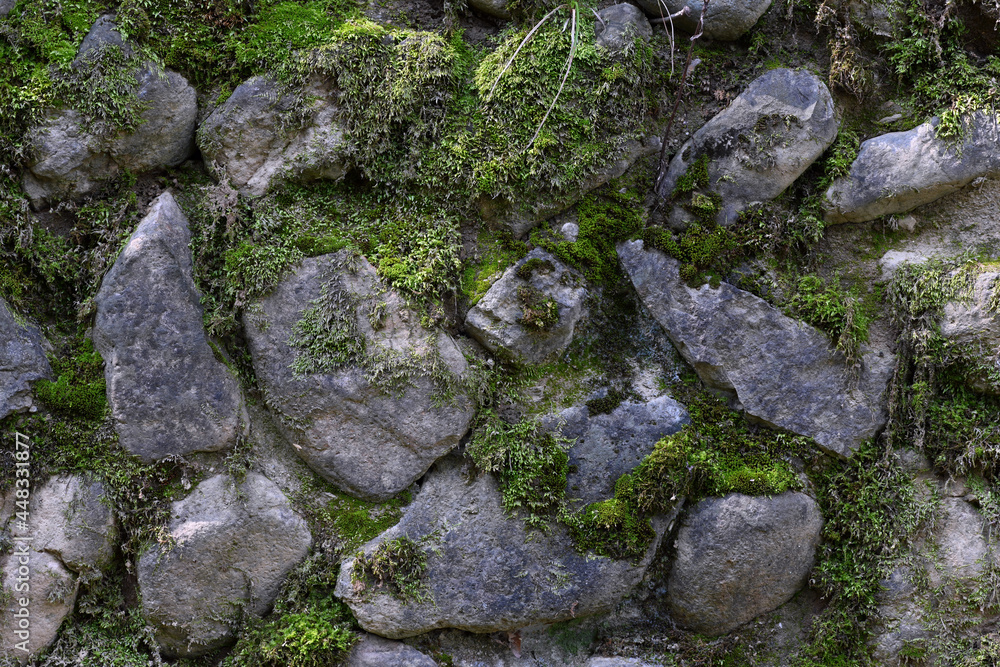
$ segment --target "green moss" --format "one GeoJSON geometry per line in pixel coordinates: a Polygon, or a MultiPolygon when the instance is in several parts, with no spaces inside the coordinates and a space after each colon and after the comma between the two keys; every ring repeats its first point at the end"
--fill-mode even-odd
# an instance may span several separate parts
{"type": "Polygon", "coordinates": [[[615,389],[609,389],[604,397],[588,400],[586,404],[590,416],[593,417],[602,414],[610,414],[627,398],[627,394],[615,389]]]}
{"type": "Polygon", "coordinates": [[[644,245],[659,250],[681,262],[681,278],[690,285],[697,286],[708,281],[714,276],[728,272],[738,259],[743,256],[743,247],[737,234],[729,228],[718,227],[713,220],[704,226],[698,223],[693,223],[676,238],[667,230],[657,227],[650,227],[641,232],[644,245]]]}
{"type": "Polygon", "coordinates": [[[709,184],[708,165],[709,159],[707,154],[702,154],[692,163],[678,179],[671,195],[673,199],[680,199],[700,188],[707,188],[709,184]]]}
{"type": "Polygon", "coordinates": [[[397,524],[402,515],[402,510],[411,500],[409,492],[405,492],[381,505],[353,498],[341,493],[335,493],[335,498],[327,503],[318,514],[317,519],[333,532],[340,542],[340,549],[346,552],[356,548],[376,537],[392,526],[397,524]]]}
{"type": "Polygon", "coordinates": [[[521,306],[522,314],[517,322],[533,331],[540,332],[549,330],[559,322],[559,308],[557,302],[552,298],[545,295],[536,288],[529,286],[520,286],[517,290],[517,297],[521,306]]]}
{"type": "Polygon", "coordinates": [[[426,601],[428,597],[424,576],[426,569],[426,555],[418,544],[409,538],[404,536],[384,541],[379,544],[370,556],[360,552],[356,555],[352,577],[356,587],[360,588],[361,592],[371,595],[382,593],[391,595],[403,601],[426,601]]]}
{"type": "Polygon", "coordinates": [[[461,290],[468,300],[470,306],[475,306],[505,269],[528,253],[527,243],[514,239],[509,230],[491,230],[485,229],[479,233],[476,245],[478,256],[465,262],[462,275],[461,290]]]}
{"type": "Polygon", "coordinates": [[[862,304],[856,293],[848,293],[826,283],[817,276],[808,275],[799,278],[794,293],[790,296],[789,310],[795,316],[819,328],[829,335],[836,345],[837,349],[844,353],[850,363],[857,363],[860,359],[860,346],[868,340],[868,332],[872,317],[862,304]]]}
{"type": "Polygon", "coordinates": [[[515,272],[515,275],[522,280],[529,280],[535,271],[546,273],[550,272],[554,269],[554,265],[550,261],[535,257],[528,260],[521,264],[515,272]]]}
{"type": "Polygon", "coordinates": [[[105,395],[106,387],[103,371],[103,361],[88,338],[79,347],[79,352],[70,358],[63,357],[52,361],[53,370],[57,376],[57,381],[39,380],[35,386],[36,395],[51,409],[66,414],[77,415],[91,421],[100,421],[104,416],[107,403],[105,395]]]}

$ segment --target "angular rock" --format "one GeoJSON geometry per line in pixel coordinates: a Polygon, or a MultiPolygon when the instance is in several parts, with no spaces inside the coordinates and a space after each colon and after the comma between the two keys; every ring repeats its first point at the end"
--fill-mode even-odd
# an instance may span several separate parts
{"type": "Polygon", "coordinates": [[[695,218],[681,206],[691,194],[673,196],[678,182],[700,158],[707,157],[707,186],[696,189],[695,194],[721,197],[716,222],[723,225],[731,224],[750,203],[768,201],[778,196],[802,174],[836,138],[837,125],[832,98],[825,84],[811,72],[781,68],[768,72],[755,80],[724,110],[699,129],[674,157],[656,194],[665,202],[673,202],[673,208],[669,213],[669,225],[681,229],[695,218]]]}
{"type": "Polygon", "coordinates": [[[43,339],[40,332],[34,327],[19,321],[6,302],[0,296],[0,420],[13,412],[26,411],[32,407],[33,401],[31,383],[40,379],[54,379],[53,373],[42,346],[43,339]]]}
{"type": "MultiPolygon", "coordinates": [[[[712,0],[705,12],[704,21],[704,36],[710,39],[724,41],[735,41],[750,29],[771,5],[771,0],[712,0]]],[[[663,0],[666,9],[655,0],[636,0],[644,11],[655,18],[678,12],[686,6],[690,6],[690,12],[674,19],[676,26],[690,33],[694,33],[705,2],[701,0],[663,0]]]]}
{"type": "Polygon", "coordinates": [[[693,508],[678,532],[675,558],[668,581],[667,600],[673,619],[694,631],[712,636],[725,634],[762,613],[775,609],[792,597],[807,581],[820,535],[822,517],[815,501],[802,493],[790,492],[773,497],[754,497],[737,494],[703,500],[693,508]]]}
{"type": "Polygon", "coordinates": [[[992,350],[1000,349],[1000,315],[990,307],[1000,293],[1000,272],[988,271],[976,275],[971,294],[967,300],[949,302],[944,305],[941,319],[939,323],[941,336],[959,342],[983,341],[992,350]]]}
{"type": "Polygon", "coordinates": [[[595,23],[594,31],[596,45],[613,51],[618,51],[631,47],[637,38],[648,42],[652,35],[652,27],[640,9],[634,5],[625,3],[610,6],[597,13],[598,19],[595,23]]]}
{"type": "Polygon", "coordinates": [[[32,548],[57,556],[65,566],[89,580],[100,576],[100,571],[112,561],[117,537],[117,530],[112,510],[102,501],[105,491],[101,482],[84,478],[78,475],[59,475],[51,478],[32,495],[31,520],[34,527],[32,548]]]}
{"type": "Polygon", "coordinates": [[[574,407],[542,420],[543,427],[556,432],[562,437],[571,441],[569,453],[570,472],[567,477],[567,497],[578,499],[587,504],[613,497],[615,482],[624,474],[632,470],[652,451],[657,441],[680,430],[690,419],[684,407],[672,398],[662,396],[645,403],[623,402],[608,414],[591,414],[587,406],[574,407]]]}
{"type": "MultiPolygon", "coordinates": [[[[29,132],[33,158],[24,176],[23,188],[35,209],[50,203],[66,199],[77,199],[96,192],[104,184],[126,169],[135,174],[181,164],[193,151],[197,104],[195,91],[181,75],[148,62],[137,65],[134,71],[136,93],[140,102],[148,107],[141,114],[142,121],[132,133],[119,133],[89,128],[79,111],[68,109],[50,112],[42,124],[29,132]]],[[[105,15],[97,21],[81,46],[75,65],[81,67],[93,66],[89,61],[99,47],[119,47],[130,50],[114,27],[111,17],[105,15]]]]}
{"type": "Polygon", "coordinates": [[[502,354],[521,363],[536,364],[560,354],[571,342],[576,324],[585,315],[584,302],[587,292],[580,277],[550,254],[540,249],[535,249],[507,270],[490,288],[484,297],[467,314],[466,327],[469,334],[492,352],[502,354]],[[542,328],[532,324],[533,313],[546,312],[549,323],[542,328]],[[529,262],[538,267],[529,271],[520,269],[529,262]],[[553,301],[556,310],[545,310],[552,307],[553,301]]]}
{"type": "Polygon", "coordinates": [[[345,667],[436,667],[438,663],[427,655],[404,643],[385,639],[376,635],[366,634],[361,639],[351,650],[346,660],[345,667]]]}
{"type": "Polygon", "coordinates": [[[307,113],[309,120],[302,129],[289,128],[287,115],[293,110],[294,95],[271,78],[256,76],[237,87],[231,96],[205,120],[198,132],[198,145],[215,176],[228,178],[231,184],[245,194],[260,196],[274,183],[284,180],[340,179],[346,172],[346,166],[339,152],[345,145],[344,128],[337,120],[338,109],[334,103],[335,96],[325,81],[313,80],[301,94],[312,101],[307,113]]]}
{"type": "Polygon", "coordinates": [[[0,617],[0,659],[8,658],[22,665],[48,647],[56,640],[60,624],[73,610],[77,594],[77,584],[75,576],[53,555],[27,548],[24,555],[20,550],[22,543],[15,543],[13,554],[0,558],[0,574],[2,578],[0,617]],[[28,593],[18,591],[19,577],[30,577],[28,593]],[[21,622],[26,608],[30,625],[26,629],[21,622]],[[21,601],[28,601],[24,607],[21,601]]]}
{"type": "Polygon", "coordinates": [[[1000,132],[996,116],[983,112],[977,112],[964,120],[966,134],[959,143],[936,137],[937,117],[908,131],[889,133],[865,141],[847,176],[839,179],[830,186],[825,195],[825,220],[830,223],[863,222],[885,215],[905,212],[956,191],[979,177],[1000,173],[1000,132]]]}
{"type": "Polygon", "coordinates": [[[820,330],[787,316],[758,297],[723,283],[716,289],[707,284],[697,289],[687,286],[679,277],[679,262],[656,250],[644,250],[642,240],[618,244],[618,256],[644,304],[659,322],[680,353],[709,387],[735,393],[747,413],[773,426],[814,438],[822,448],[846,458],[866,439],[874,435],[887,418],[884,393],[894,367],[892,356],[863,349],[859,368],[853,370],[820,330]]]}
{"type": "Polygon", "coordinates": [[[624,174],[639,158],[655,153],[660,149],[660,138],[652,137],[642,141],[634,140],[627,141],[619,148],[609,151],[609,155],[614,158],[605,165],[583,179],[582,183],[575,189],[527,202],[512,202],[502,198],[481,197],[478,203],[480,212],[485,222],[492,227],[507,227],[515,237],[521,237],[542,222],[568,209],[579,201],[589,192],[624,174]]]}
{"type": "Polygon", "coordinates": [[[474,9],[499,19],[507,20],[511,18],[511,13],[507,10],[508,0],[469,0],[469,6],[474,9]]]}
{"type": "Polygon", "coordinates": [[[197,451],[217,451],[234,444],[244,419],[239,383],[213,353],[204,330],[200,297],[193,280],[188,221],[168,191],[154,201],[104,280],[95,301],[97,312],[92,340],[106,363],[107,394],[121,445],[147,462],[197,451]]]}
{"type": "Polygon", "coordinates": [[[254,367],[272,409],[281,417],[281,430],[312,469],[347,492],[366,499],[383,500],[410,486],[437,459],[453,448],[468,429],[474,407],[465,392],[458,390],[453,400],[437,401],[441,388],[426,371],[432,364],[452,379],[462,378],[467,370],[466,360],[452,339],[442,331],[424,328],[399,294],[382,283],[372,266],[364,259],[345,251],[306,260],[243,318],[254,367]],[[327,373],[323,368],[299,375],[292,369],[302,350],[289,342],[308,310],[318,308],[330,316],[342,337],[359,342],[365,356],[383,365],[389,358],[396,364],[419,358],[418,367],[398,391],[372,382],[363,367],[352,361],[327,373]]]}
{"type": "Polygon", "coordinates": [[[379,590],[367,591],[352,582],[355,558],[343,562],[335,594],[350,606],[362,627],[371,633],[398,639],[440,628],[454,628],[475,632],[513,631],[537,623],[552,623],[606,611],[614,607],[642,577],[654,555],[668,521],[659,517],[653,524],[657,535],[639,562],[623,561],[577,553],[568,532],[561,524],[546,533],[529,532],[520,518],[508,516],[502,507],[500,490],[493,475],[475,476],[461,460],[451,457],[440,460],[426,477],[420,492],[399,523],[362,548],[369,555],[384,541],[405,536],[422,545],[427,560],[423,579],[427,588],[425,601],[403,601],[379,590]]]}
{"type": "Polygon", "coordinates": [[[167,529],[173,545],[155,545],[140,557],[137,570],[143,613],[154,630],[156,641],[167,655],[178,657],[198,656],[219,648],[232,641],[244,610],[262,617],[270,608],[285,577],[307,554],[312,542],[308,527],[276,485],[261,474],[251,472],[238,484],[230,475],[217,475],[201,482],[188,497],[173,504],[171,521],[167,529]]]}
{"type": "Polygon", "coordinates": [[[0,0],[0,18],[5,17],[13,8],[17,1],[18,0],[0,0]]]}

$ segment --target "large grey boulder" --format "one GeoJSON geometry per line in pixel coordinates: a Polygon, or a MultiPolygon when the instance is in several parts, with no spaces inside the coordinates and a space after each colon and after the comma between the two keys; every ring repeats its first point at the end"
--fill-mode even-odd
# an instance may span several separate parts
{"type": "Polygon", "coordinates": [[[427,655],[408,645],[401,642],[389,640],[376,635],[366,634],[352,648],[346,659],[345,667],[436,667],[438,663],[427,655]]]}
{"type": "Polygon", "coordinates": [[[656,250],[645,250],[641,240],[618,244],[619,258],[641,299],[685,359],[708,387],[735,393],[748,414],[768,424],[814,438],[823,449],[847,457],[866,439],[872,437],[887,419],[884,394],[893,370],[893,357],[863,348],[859,367],[853,369],[820,330],[785,315],[758,297],[723,282],[717,289],[707,284],[693,289],[679,278],[679,262],[656,250]]]}
{"type": "Polygon", "coordinates": [[[296,96],[272,79],[256,75],[237,87],[231,96],[205,120],[198,131],[198,144],[208,166],[217,177],[228,179],[233,186],[246,194],[260,196],[274,183],[284,180],[340,179],[347,171],[341,151],[345,146],[345,128],[337,121],[338,108],[334,103],[335,96],[325,81],[312,80],[301,94],[311,102],[306,112],[307,122],[301,127],[292,126],[290,118],[296,96]]]}
{"type": "Polygon", "coordinates": [[[454,386],[454,398],[442,400],[443,380],[457,384],[467,371],[467,362],[453,340],[443,331],[422,327],[419,315],[409,308],[401,296],[382,282],[369,262],[346,251],[303,260],[297,269],[243,317],[253,364],[269,405],[279,416],[283,433],[312,469],[350,494],[367,499],[383,500],[408,487],[438,459],[454,447],[466,432],[475,409],[463,389],[454,386]],[[308,352],[290,342],[303,322],[321,320],[322,332],[313,332],[319,339],[339,340],[356,351],[341,358],[343,362],[296,372],[292,367],[308,352]],[[378,381],[376,365],[386,374],[391,366],[411,369],[399,386],[384,386],[378,381]],[[437,368],[437,381],[431,377],[431,366],[437,368]]]}
{"type": "Polygon", "coordinates": [[[250,471],[241,483],[228,475],[217,475],[201,482],[188,497],[172,505],[172,519],[167,527],[169,542],[154,545],[139,558],[137,573],[143,612],[154,631],[157,643],[167,655],[178,657],[198,656],[219,648],[232,641],[245,611],[262,617],[270,608],[285,577],[307,554],[312,542],[307,523],[296,512],[278,487],[262,475],[250,471]]]}
{"type": "Polygon", "coordinates": [[[25,323],[15,316],[6,302],[0,296],[0,420],[13,412],[29,410],[33,404],[31,383],[40,379],[53,379],[53,373],[42,346],[43,340],[38,329],[25,323]]]}
{"type": "Polygon", "coordinates": [[[550,254],[540,249],[535,249],[507,270],[490,288],[481,300],[467,313],[466,328],[470,335],[491,351],[523,363],[540,363],[561,353],[571,342],[576,325],[585,314],[584,303],[587,293],[582,278],[550,254]]]}
{"type": "Polygon", "coordinates": [[[762,613],[775,609],[792,597],[807,582],[820,536],[822,517],[815,501],[802,493],[789,492],[773,497],[755,497],[731,494],[723,498],[711,498],[698,503],[685,519],[678,533],[675,556],[668,581],[667,600],[673,619],[694,631],[712,636],[725,634],[762,613]]]}
{"type": "Polygon", "coordinates": [[[607,7],[598,12],[594,28],[595,40],[596,45],[612,51],[619,51],[632,47],[637,38],[648,42],[652,35],[652,27],[640,9],[634,5],[627,3],[622,3],[607,7]]]}
{"type": "Polygon", "coordinates": [[[696,195],[721,197],[715,221],[724,225],[731,224],[750,203],[768,201],[778,196],[802,174],[836,138],[837,125],[832,98],[825,84],[811,72],[781,68],[770,71],[754,80],[730,105],[698,130],[678,151],[656,192],[662,201],[673,203],[667,215],[672,227],[682,228],[695,218],[681,206],[691,200],[692,194],[674,193],[679,181],[701,158],[707,158],[707,184],[695,190],[696,195]]]}
{"type": "Polygon", "coordinates": [[[100,570],[109,564],[113,554],[117,532],[112,512],[103,502],[104,488],[100,483],[77,475],[63,475],[52,478],[31,492],[27,525],[22,525],[17,515],[21,509],[14,505],[15,489],[11,489],[0,506],[0,537],[10,537],[12,544],[10,551],[0,555],[2,578],[0,617],[0,658],[7,656],[22,664],[52,644],[63,620],[74,608],[79,584],[100,577],[100,570]],[[26,617],[29,623],[26,630],[22,622],[26,617]]]}
{"type": "Polygon", "coordinates": [[[908,131],[889,133],[865,141],[847,176],[839,179],[830,186],[825,195],[825,220],[830,223],[863,222],[885,215],[905,212],[956,191],[979,177],[1000,173],[1000,132],[996,115],[978,111],[964,120],[965,132],[960,142],[936,137],[939,120],[935,118],[908,131]]]}
{"type": "Polygon", "coordinates": [[[614,497],[614,483],[623,475],[629,472],[651,453],[657,441],[680,430],[690,419],[684,407],[672,398],[662,396],[645,403],[623,402],[608,413],[594,415],[587,406],[569,408],[542,420],[543,427],[554,432],[569,441],[569,461],[570,471],[567,476],[567,496],[587,504],[614,497]]]}
{"type": "MultiPolygon", "coordinates": [[[[142,121],[130,134],[89,126],[86,119],[75,109],[66,109],[50,112],[44,121],[28,133],[32,157],[23,179],[24,191],[35,208],[66,199],[78,199],[94,193],[124,170],[137,174],[182,163],[193,151],[197,106],[195,91],[181,75],[148,62],[135,64],[133,89],[144,109],[141,114],[142,121]]],[[[98,20],[84,41],[75,64],[79,67],[89,67],[94,51],[103,48],[127,48],[108,16],[98,20]]]]}
{"type": "Polygon", "coordinates": [[[475,632],[513,631],[537,623],[552,623],[606,611],[614,607],[641,579],[653,557],[666,527],[666,519],[654,520],[656,536],[639,562],[616,560],[577,552],[566,528],[558,524],[546,532],[529,532],[522,520],[508,515],[502,506],[501,493],[494,475],[476,476],[460,459],[449,457],[438,462],[425,479],[419,494],[400,522],[361,549],[370,556],[385,541],[406,536],[419,544],[427,557],[423,577],[426,587],[424,599],[403,601],[383,591],[354,584],[355,557],[343,562],[335,594],[348,603],[364,630],[390,638],[409,637],[440,628],[454,628],[475,632]]]}
{"type": "MultiPolygon", "coordinates": [[[[771,0],[712,0],[705,12],[704,23],[704,36],[710,39],[724,41],[735,41],[749,30],[771,5],[771,0]]],[[[678,12],[686,6],[690,7],[689,13],[673,19],[676,26],[690,33],[694,33],[704,5],[703,0],[662,0],[663,6],[656,0],[636,0],[645,12],[655,18],[678,12]]]]}
{"type": "Polygon", "coordinates": [[[200,295],[194,285],[188,221],[168,191],[155,200],[104,279],[95,300],[97,312],[93,335],[94,345],[104,359],[107,394],[121,445],[147,462],[197,451],[216,451],[234,444],[245,420],[238,381],[214,355],[204,331],[200,295]]]}

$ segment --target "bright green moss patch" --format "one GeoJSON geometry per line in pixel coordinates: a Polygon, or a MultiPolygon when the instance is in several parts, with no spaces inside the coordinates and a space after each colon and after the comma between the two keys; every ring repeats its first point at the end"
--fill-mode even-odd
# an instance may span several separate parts
{"type": "Polygon", "coordinates": [[[420,545],[407,537],[403,536],[384,541],[369,555],[359,552],[356,556],[352,577],[355,584],[364,593],[370,595],[385,593],[406,601],[425,601],[429,598],[424,578],[427,558],[420,545]]]}
{"type": "Polygon", "coordinates": [[[709,281],[717,285],[721,274],[725,273],[742,254],[743,250],[738,237],[730,228],[720,227],[711,222],[705,225],[693,223],[682,233],[676,237],[666,229],[659,227],[649,227],[642,231],[644,245],[659,250],[681,262],[680,278],[691,285],[699,285],[709,281]]]}
{"type": "Polygon", "coordinates": [[[86,419],[99,421],[103,418],[107,404],[105,395],[106,387],[103,371],[103,361],[100,356],[94,349],[90,340],[85,340],[79,347],[79,352],[71,358],[61,358],[53,360],[52,367],[57,376],[57,381],[39,380],[35,386],[36,395],[51,409],[66,414],[77,415],[86,419]]]}
{"type": "Polygon", "coordinates": [[[479,233],[476,245],[478,256],[465,262],[462,273],[461,290],[468,300],[470,307],[475,305],[484,296],[495,280],[499,278],[505,269],[523,257],[528,251],[527,244],[513,238],[509,230],[493,230],[485,229],[479,233]]]}
{"type": "Polygon", "coordinates": [[[790,298],[788,309],[795,316],[819,328],[829,335],[836,345],[837,349],[844,353],[850,363],[856,363],[860,358],[860,346],[868,340],[868,329],[873,317],[863,305],[857,293],[844,291],[825,282],[817,276],[809,275],[799,278],[795,289],[790,298]]]}
{"type": "Polygon", "coordinates": [[[671,194],[672,198],[679,199],[694,192],[697,188],[706,188],[709,184],[708,166],[709,158],[707,154],[702,154],[695,162],[688,166],[687,170],[679,177],[671,194]]]}
{"type": "Polygon", "coordinates": [[[353,550],[372,539],[399,522],[402,515],[402,510],[411,500],[409,492],[404,492],[398,496],[382,504],[378,504],[361,500],[339,493],[318,512],[317,518],[337,536],[341,543],[340,548],[345,551],[353,550]]]}

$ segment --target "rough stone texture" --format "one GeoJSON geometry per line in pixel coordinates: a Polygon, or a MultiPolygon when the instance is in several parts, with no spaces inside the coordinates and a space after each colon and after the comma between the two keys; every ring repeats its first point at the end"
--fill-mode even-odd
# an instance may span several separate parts
{"type": "Polygon", "coordinates": [[[217,475],[201,482],[188,497],[173,504],[171,521],[166,529],[175,544],[169,547],[155,545],[140,557],[137,569],[143,612],[155,633],[156,641],[167,655],[180,657],[200,655],[222,647],[233,639],[243,609],[261,617],[269,610],[286,575],[309,552],[311,537],[307,524],[293,509],[278,487],[261,474],[250,472],[239,486],[229,475],[217,475]]]}
{"type": "Polygon", "coordinates": [[[637,38],[647,41],[652,37],[652,27],[640,9],[634,5],[625,3],[610,6],[598,12],[599,19],[595,21],[594,33],[596,45],[613,51],[618,51],[632,46],[637,38]]]}
{"type": "Polygon", "coordinates": [[[976,276],[972,292],[967,301],[956,301],[945,304],[940,322],[940,334],[946,338],[959,342],[968,342],[981,339],[994,349],[1000,347],[1000,315],[990,309],[990,303],[994,296],[995,290],[1000,286],[997,282],[1000,277],[1000,272],[988,271],[976,276]]]}
{"type": "MultiPolygon", "coordinates": [[[[704,23],[704,36],[709,39],[725,41],[735,41],[749,30],[771,5],[771,0],[712,0],[705,14],[704,23]]],[[[701,0],[663,0],[666,10],[655,0],[637,0],[637,4],[649,15],[658,18],[668,13],[673,14],[683,9],[686,5],[690,7],[690,13],[674,19],[675,26],[693,34],[705,3],[701,0]]]]}
{"type": "Polygon", "coordinates": [[[5,17],[13,8],[17,1],[18,0],[0,0],[0,18],[5,17]]]}
{"type": "Polygon", "coordinates": [[[491,198],[484,195],[479,201],[480,213],[487,224],[492,227],[507,227],[515,237],[522,237],[543,221],[568,209],[583,198],[587,193],[624,174],[639,158],[660,151],[660,140],[656,137],[650,137],[641,141],[633,140],[625,142],[619,149],[609,149],[609,155],[615,158],[586,178],[580,186],[573,190],[549,197],[541,197],[529,202],[521,201],[514,203],[501,198],[491,198]]]}
{"type": "MultiPolygon", "coordinates": [[[[160,69],[154,63],[145,63],[135,69],[136,91],[140,102],[149,107],[141,113],[142,122],[131,134],[88,130],[81,114],[71,109],[50,112],[45,121],[29,133],[33,157],[23,178],[24,191],[36,209],[64,199],[78,199],[95,191],[126,168],[135,174],[180,164],[192,153],[197,110],[196,92],[180,74],[160,69]]],[[[80,67],[90,67],[87,54],[99,46],[122,45],[121,35],[116,31],[111,16],[102,16],[94,25],[82,44],[75,64],[80,67]]]]}
{"type": "Polygon", "coordinates": [[[502,507],[500,491],[493,475],[476,476],[466,463],[451,456],[438,462],[425,479],[421,492],[399,523],[362,548],[369,555],[385,540],[406,536],[417,542],[425,541],[427,601],[404,603],[389,594],[356,589],[352,581],[355,559],[343,562],[335,594],[349,604],[364,630],[392,638],[408,637],[439,628],[454,628],[476,632],[512,631],[537,623],[551,623],[611,610],[641,578],[657,549],[667,522],[662,517],[653,521],[657,536],[639,563],[578,554],[566,529],[559,524],[546,533],[528,532],[521,518],[508,516],[502,507]]]}
{"type": "Polygon", "coordinates": [[[474,9],[494,17],[506,20],[511,18],[511,13],[507,10],[508,0],[469,0],[469,6],[474,9]]]}
{"type": "Polygon", "coordinates": [[[297,377],[291,368],[299,352],[288,343],[296,324],[325,290],[336,290],[344,296],[343,308],[352,308],[358,330],[366,342],[368,353],[438,355],[443,369],[459,377],[467,372],[466,360],[452,339],[442,331],[425,329],[397,292],[384,286],[371,265],[362,258],[353,258],[348,250],[329,255],[306,259],[244,318],[253,364],[271,408],[280,415],[284,434],[312,469],[347,492],[368,499],[385,499],[404,489],[425,472],[435,460],[453,448],[467,430],[473,414],[472,402],[462,393],[441,405],[436,404],[437,389],[428,374],[415,376],[402,393],[386,393],[366,379],[362,368],[352,364],[330,373],[315,373],[297,377]],[[378,303],[384,303],[386,315],[378,331],[373,330],[368,314],[378,303]]]}
{"type": "Polygon", "coordinates": [[[0,658],[9,657],[21,665],[56,641],[59,627],[66,616],[72,612],[77,594],[77,584],[75,576],[53,555],[28,549],[26,555],[21,554],[19,545],[15,545],[13,554],[0,558],[4,597],[9,593],[13,597],[5,601],[0,612],[0,658]],[[29,602],[27,606],[30,626],[26,631],[21,628],[17,615],[22,609],[19,600],[26,593],[17,591],[18,569],[26,565],[30,574],[30,590],[27,595],[29,602]]]}
{"type": "Polygon", "coordinates": [[[856,381],[842,354],[834,349],[825,334],[780,312],[762,299],[724,283],[715,289],[706,284],[694,290],[679,279],[679,262],[655,250],[645,251],[641,240],[618,245],[619,258],[644,304],[666,331],[680,353],[709,387],[736,393],[747,413],[769,424],[814,438],[823,449],[848,457],[860,443],[874,434],[886,420],[884,393],[893,369],[893,357],[863,349],[856,381]]]}
{"type": "Polygon", "coordinates": [[[231,96],[205,120],[198,132],[198,144],[207,164],[218,178],[227,178],[232,185],[244,193],[257,196],[262,194],[274,183],[284,180],[340,179],[347,171],[340,154],[341,148],[345,145],[344,129],[336,119],[338,109],[333,102],[334,95],[324,81],[314,79],[302,94],[312,101],[308,114],[309,120],[302,129],[289,128],[285,117],[292,109],[294,97],[271,78],[256,76],[237,87],[231,96]]]}
{"type": "Polygon", "coordinates": [[[111,46],[120,48],[126,57],[131,56],[133,52],[132,46],[126,42],[116,26],[114,14],[106,14],[98,18],[85,36],[78,49],[74,64],[81,65],[85,63],[87,54],[100,47],[111,46]]]}
{"type": "MultiPolygon", "coordinates": [[[[662,201],[670,201],[677,182],[701,156],[708,155],[709,190],[721,196],[721,208],[716,219],[719,224],[731,224],[749,203],[767,201],[779,195],[801,175],[836,138],[837,125],[832,98],[825,84],[811,72],[781,68],[770,71],[754,80],[731,104],[702,127],[681,148],[671,162],[667,173],[657,192],[662,201]]],[[[668,219],[672,227],[684,227],[694,218],[675,201],[668,219]]]]}
{"type": "Polygon", "coordinates": [[[613,497],[616,480],[639,464],[652,450],[657,441],[680,430],[690,419],[684,407],[672,398],[663,395],[646,403],[624,402],[608,414],[591,415],[587,406],[570,408],[542,420],[544,427],[571,441],[569,456],[570,473],[567,478],[567,497],[579,499],[585,504],[613,497]]]}
{"type": "Polygon", "coordinates": [[[108,506],[102,502],[104,488],[102,482],[86,479],[77,475],[60,475],[49,479],[43,486],[32,494],[31,520],[34,526],[32,547],[36,550],[46,552],[56,556],[71,570],[90,578],[101,576],[99,571],[113,559],[117,531],[113,514],[108,506]]]}
{"type": "Polygon", "coordinates": [[[385,639],[376,635],[367,634],[352,648],[346,660],[345,667],[437,667],[437,662],[428,656],[414,648],[404,643],[385,639]]]}
{"type": "Polygon", "coordinates": [[[0,296],[0,420],[13,412],[29,410],[33,404],[31,383],[40,379],[54,379],[53,373],[42,346],[43,340],[41,334],[35,327],[19,322],[5,301],[0,296]]]}
{"type": "Polygon", "coordinates": [[[820,535],[822,517],[815,501],[802,493],[790,492],[773,497],[754,497],[737,494],[703,500],[693,508],[678,532],[675,558],[668,581],[667,602],[675,620],[694,631],[713,636],[725,634],[762,613],[775,609],[788,600],[806,583],[820,535]]]}
{"type": "Polygon", "coordinates": [[[1000,174],[1000,153],[997,149],[1000,133],[996,117],[983,112],[977,112],[965,120],[967,134],[959,144],[952,144],[935,136],[938,123],[936,118],[909,131],[889,133],[864,141],[848,175],[834,182],[825,194],[825,218],[828,223],[863,222],[884,215],[905,212],[956,191],[979,177],[1000,174]]]}
{"type": "Polygon", "coordinates": [[[121,444],[146,462],[197,451],[217,451],[235,443],[241,425],[243,410],[238,383],[223,363],[216,359],[204,332],[200,296],[193,282],[188,221],[168,191],[155,200],[106,277],[96,298],[97,314],[92,338],[106,365],[107,394],[121,444]]]}
{"type": "Polygon", "coordinates": [[[502,354],[522,363],[540,363],[561,353],[571,342],[576,325],[585,314],[584,303],[587,292],[580,277],[550,254],[540,249],[534,249],[527,256],[505,271],[501,278],[494,283],[477,305],[467,313],[466,328],[469,334],[492,352],[502,354]],[[548,330],[539,330],[522,325],[520,321],[524,315],[519,290],[527,286],[536,289],[544,296],[555,300],[558,305],[558,321],[548,330]],[[533,270],[529,279],[525,280],[517,276],[517,269],[530,260],[548,261],[553,269],[541,268],[533,270]]]}

